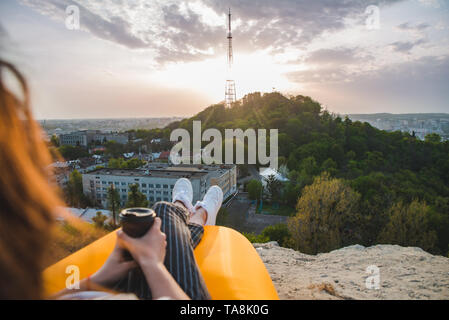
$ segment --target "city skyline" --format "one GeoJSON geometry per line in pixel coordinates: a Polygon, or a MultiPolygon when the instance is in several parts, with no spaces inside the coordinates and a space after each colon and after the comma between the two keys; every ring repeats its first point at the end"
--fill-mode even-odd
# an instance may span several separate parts
{"type": "Polygon", "coordinates": [[[447,84],[449,80],[449,9],[446,2],[434,0],[378,1],[380,28],[367,29],[367,20],[373,11],[367,10],[369,2],[353,0],[340,4],[330,1],[263,1],[260,7],[254,7],[250,1],[154,1],[150,5],[138,0],[125,2],[107,1],[101,2],[53,0],[20,0],[0,3],[0,33],[3,39],[4,57],[16,64],[30,82],[34,113],[38,119],[74,119],[191,116],[212,104],[223,101],[226,60],[226,14],[231,6],[234,18],[234,75],[238,82],[237,99],[253,91],[269,92],[275,90],[285,94],[305,94],[322,103],[329,111],[342,114],[391,112],[400,113],[449,112],[447,84]],[[75,4],[80,10],[80,30],[70,30],[65,26],[66,7],[75,4]]]}

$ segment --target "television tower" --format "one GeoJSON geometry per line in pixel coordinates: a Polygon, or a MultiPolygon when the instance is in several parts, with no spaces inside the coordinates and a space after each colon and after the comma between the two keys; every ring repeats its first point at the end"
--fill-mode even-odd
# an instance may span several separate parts
{"type": "Polygon", "coordinates": [[[229,9],[228,20],[228,33],[227,37],[228,41],[228,74],[225,87],[225,103],[226,107],[231,107],[232,103],[236,101],[236,97],[235,82],[232,78],[232,73],[233,55],[232,44],[231,21],[231,9],[229,9]]]}

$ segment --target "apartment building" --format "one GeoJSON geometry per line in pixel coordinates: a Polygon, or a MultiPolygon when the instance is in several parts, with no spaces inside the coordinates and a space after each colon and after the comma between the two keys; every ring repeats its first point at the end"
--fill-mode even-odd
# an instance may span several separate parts
{"type": "MultiPolygon", "coordinates": [[[[213,166],[209,169],[208,182],[208,186],[214,185],[218,185],[222,190],[224,195],[224,199],[235,193],[237,190],[237,171],[235,165],[226,165],[222,166],[213,166]]],[[[209,168],[209,166],[205,169],[209,168]]]]}
{"type": "Polygon", "coordinates": [[[81,132],[74,132],[67,134],[61,134],[59,137],[60,143],[61,145],[78,146],[87,146],[88,142],[88,138],[85,132],[79,131],[81,132]]]}
{"type": "Polygon", "coordinates": [[[88,136],[88,142],[94,141],[100,143],[108,141],[115,141],[115,142],[120,144],[124,144],[128,143],[129,139],[128,134],[118,133],[106,133],[98,132],[98,131],[89,135],[88,136]]]}
{"type": "Polygon", "coordinates": [[[61,145],[82,146],[86,147],[89,143],[93,142],[102,143],[108,141],[114,141],[121,144],[126,144],[129,140],[128,134],[122,133],[104,133],[100,131],[96,130],[84,130],[65,134],[61,134],[59,137],[61,145]]]}
{"type": "Polygon", "coordinates": [[[139,187],[139,191],[146,195],[151,204],[160,201],[171,201],[172,191],[174,185],[178,179],[184,177],[191,181],[193,189],[193,204],[198,200],[202,199],[210,185],[216,184],[221,186],[226,197],[237,190],[236,183],[236,170],[235,165],[226,168],[221,166],[171,166],[167,164],[153,164],[144,169],[115,169],[105,168],[96,170],[82,175],[83,179],[83,187],[84,193],[94,199],[100,204],[105,207],[107,206],[107,190],[112,184],[120,195],[121,205],[124,206],[127,200],[130,186],[136,183],[139,187]]]}

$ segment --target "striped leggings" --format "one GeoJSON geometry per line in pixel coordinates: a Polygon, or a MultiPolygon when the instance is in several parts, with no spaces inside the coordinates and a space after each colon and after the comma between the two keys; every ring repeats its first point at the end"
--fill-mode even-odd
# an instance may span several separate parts
{"type": "MultiPolygon", "coordinates": [[[[165,202],[158,202],[152,207],[162,222],[161,227],[161,231],[165,233],[167,242],[166,255],[164,263],[167,269],[187,295],[194,300],[199,300],[210,299],[209,293],[194,257],[194,249],[200,241],[204,232],[203,226],[188,222],[189,211],[181,205],[165,202]]],[[[137,268],[130,271],[126,278],[122,279],[114,288],[116,291],[133,293],[140,299],[152,299],[151,291],[143,274],[141,269],[137,268]]]]}

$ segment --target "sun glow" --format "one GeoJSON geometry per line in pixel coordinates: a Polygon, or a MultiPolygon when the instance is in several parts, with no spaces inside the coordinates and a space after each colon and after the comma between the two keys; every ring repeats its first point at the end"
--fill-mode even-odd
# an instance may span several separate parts
{"type": "Polygon", "coordinates": [[[236,81],[237,99],[242,98],[245,94],[256,91],[263,92],[280,91],[291,90],[291,85],[283,73],[290,71],[291,67],[278,64],[274,61],[273,57],[264,52],[258,52],[251,54],[237,55],[234,60],[232,75],[230,75],[227,69],[226,58],[224,55],[214,59],[208,59],[201,61],[188,63],[172,64],[157,72],[153,76],[154,81],[166,84],[173,88],[186,88],[196,91],[201,91],[214,101],[218,102],[224,99],[225,80],[232,78],[236,81]]]}

